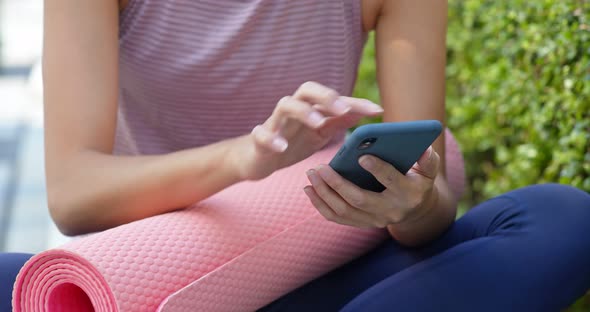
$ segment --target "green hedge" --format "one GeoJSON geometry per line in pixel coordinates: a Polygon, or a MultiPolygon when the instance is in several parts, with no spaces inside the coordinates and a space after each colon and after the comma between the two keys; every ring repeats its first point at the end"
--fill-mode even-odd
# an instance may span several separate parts
{"type": "MultiPolygon", "coordinates": [[[[544,182],[556,182],[570,184],[590,192],[590,0],[539,0],[531,1],[451,0],[449,4],[447,87],[447,123],[456,135],[465,155],[469,189],[463,202],[469,205],[498,194],[526,185],[544,182]]],[[[378,101],[378,92],[374,77],[375,72],[373,38],[366,46],[355,95],[378,101]]]]}

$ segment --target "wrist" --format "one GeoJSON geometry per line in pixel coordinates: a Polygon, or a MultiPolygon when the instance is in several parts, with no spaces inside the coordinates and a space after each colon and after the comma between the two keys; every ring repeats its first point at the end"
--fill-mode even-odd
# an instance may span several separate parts
{"type": "Polygon", "coordinates": [[[387,226],[388,229],[391,234],[396,233],[396,236],[402,233],[415,232],[422,224],[426,223],[430,216],[435,212],[438,202],[439,197],[439,193],[436,184],[433,184],[432,189],[425,195],[424,199],[421,204],[413,209],[413,213],[410,213],[406,218],[401,221],[387,226]]]}
{"type": "Polygon", "coordinates": [[[453,198],[447,185],[444,177],[437,177],[437,181],[433,186],[432,192],[424,202],[423,207],[417,215],[400,223],[389,225],[387,228],[390,234],[403,245],[412,246],[419,246],[437,237],[447,229],[454,221],[456,214],[456,206],[454,203],[453,198]]]}
{"type": "Polygon", "coordinates": [[[250,133],[227,141],[228,149],[225,151],[224,156],[232,171],[236,174],[236,179],[240,181],[255,180],[259,180],[264,178],[271,174],[274,170],[273,162],[270,157],[262,157],[257,149],[255,140],[250,133]]]}
{"type": "Polygon", "coordinates": [[[425,193],[424,199],[420,205],[414,208],[414,213],[412,213],[404,220],[395,224],[395,228],[399,228],[412,227],[423,219],[428,217],[433,211],[437,207],[439,200],[439,191],[437,187],[436,183],[434,183],[430,191],[426,195],[425,193]]]}
{"type": "Polygon", "coordinates": [[[249,180],[249,174],[247,170],[251,153],[247,149],[249,144],[248,140],[250,140],[249,135],[245,135],[238,137],[225,141],[226,148],[223,152],[223,162],[227,164],[229,171],[232,172],[234,179],[239,182],[249,180]]]}

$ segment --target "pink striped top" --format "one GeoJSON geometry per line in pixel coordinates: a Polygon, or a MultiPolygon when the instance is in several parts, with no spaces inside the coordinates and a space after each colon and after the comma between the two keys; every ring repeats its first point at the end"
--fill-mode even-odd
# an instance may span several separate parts
{"type": "Polygon", "coordinates": [[[317,81],[347,95],[351,95],[365,37],[361,24],[360,0],[132,0],[120,17],[120,96],[115,148],[116,154],[159,154],[203,145],[248,133],[254,126],[263,122],[271,113],[280,97],[293,93],[300,84],[309,80],[317,81]]]}

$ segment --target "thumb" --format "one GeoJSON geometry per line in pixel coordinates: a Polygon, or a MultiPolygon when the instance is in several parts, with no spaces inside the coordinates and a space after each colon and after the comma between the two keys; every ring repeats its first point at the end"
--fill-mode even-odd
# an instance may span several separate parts
{"type": "Polygon", "coordinates": [[[438,172],[439,167],[440,159],[439,155],[438,155],[431,145],[422,155],[418,160],[414,166],[413,169],[422,175],[427,177],[431,179],[435,179],[438,172]]]}

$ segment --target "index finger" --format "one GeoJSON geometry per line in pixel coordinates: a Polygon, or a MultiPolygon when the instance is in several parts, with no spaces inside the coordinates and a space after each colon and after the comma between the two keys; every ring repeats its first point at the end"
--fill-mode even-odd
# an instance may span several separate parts
{"type": "Polygon", "coordinates": [[[340,96],[339,99],[344,102],[351,107],[350,112],[360,114],[364,116],[375,116],[379,115],[384,112],[382,107],[366,99],[357,98],[344,96],[340,96]]]}
{"type": "Polygon", "coordinates": [[[338,92],[319,83],[311,81],[309,81],[302,84],[293,95],[294,98],[300,100],[310,103],[316,110],[338,116],[347,113],[351,108],[348,102],[341,101],[338,92]]]}

